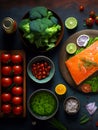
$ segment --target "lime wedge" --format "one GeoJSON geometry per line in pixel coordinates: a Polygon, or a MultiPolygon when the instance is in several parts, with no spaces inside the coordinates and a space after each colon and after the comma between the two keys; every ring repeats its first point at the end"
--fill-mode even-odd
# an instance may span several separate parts
{"type": "Polygon", "coordinates": [[[66,49],[67,53],[72,54],[74,54],[76,52],[77,48],[76,44],[74,43],[69,43],[68,45],[67,43],[66,49]]]}
{"type": "Polygon", "coordinates": [[[65,27],[68,29],[75,29],[77,27],[78,23],[77,19],[74,17],[68,17],[65,21],[65,27]]]}

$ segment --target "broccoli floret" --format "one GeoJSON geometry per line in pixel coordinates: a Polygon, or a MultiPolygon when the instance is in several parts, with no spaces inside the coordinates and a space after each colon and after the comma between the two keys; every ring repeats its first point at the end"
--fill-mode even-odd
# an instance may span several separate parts
{"type": "Polygon", "coordinates": [[[56,17],[52,16],[51,15],[50,19],[54,24],[58,24],[58,19],[56,17]]]}
{"type": "Polygon", "coordinates": [[[47,44],[47,46],[46,50],[49,50],[55,47],[55,43],[49,43],[51,44],[47,44]]]}
{"type": "Polygon", "coordinates": [[[48,18],[50,18],[52,15],[53,17],[53,15],[52,11],[48,10],[47,17],[48,18]]]}
{"type": "Polygon", "coordinates": [[[24,33],[23,37],[25,37],[32,45],[34,42],[34,34],[32,33],[24,33]]]}
{"type": "Polygon", "coordinates": [[[25,33],[26,31],[26,33],[30,33],[30,25],[29,24],[30,20],[28,19],[24,19],[20,21],[22,22],[19,23],[19,29],[25,33]]]}
{"type": "Polygon", "coordinates": [[[55,25],[51,27],[47,28],[46,27],[45,33],[51,36],[52,36],[57,33],[57,32],[61,30],[61,26],[58,24],[59,25],[55,25]]]}
{"type": "Polygon", "coordinates": [[[30,30],[33,32],[37,32],[43,34],[43,33],[46,29],[47,28],[52,27],[54,23],[50,20],[47,18],[41,18],[43,19],[38,19],[31,21],[30,22],[30,30]]]}
{"type": "Polygon", "coordinates": [[[31,20],[33,20],[39,18],[46,17],[48,13],[48,9],[47,8],[42,6],[37,6],[39,7],[32,8],[29,12],[29,16],[31,20]]]}

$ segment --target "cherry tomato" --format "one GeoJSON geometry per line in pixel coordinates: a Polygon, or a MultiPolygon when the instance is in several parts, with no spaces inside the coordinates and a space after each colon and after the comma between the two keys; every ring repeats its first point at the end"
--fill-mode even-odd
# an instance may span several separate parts
{"type": "Polygon", "coordinates": [[[51,67],[48,62],[44,61],[40,61],[40,62],[33,63],[32,66],[32,73],[36,78],[40,80],[45,78],[49,75],[51,68],[51,67]]]}
{"type": "Polygon", "coordinates": [[[95,10],[94,12],[93,10],[89,12],[89,17],[93,18],[94,19],[96,15],[95,14],[95,10]]]}
{"type": "Polygon", "coordinates": [[[94,22],[93,18],[87,18],[86,20],[86,24],[87,26],[91,26],[95,23],[94,22]]]}
{"type": "Polygon", "coordinates": [[[17,106],[13,107],[13,112],[15,115],[19,115],[22,114],[23,110],[23,106],[17,106]]]}
{"type": "Polygon", "coordinates": [[[14,75],[18,75],[22,74],[22,66],[20,65],[15,65],[12,67],[14,75]]]}
{"type": "Polygon", "coordinates": [[[4,63],[9,63],[11,60],[11,55],[8,53],[2,53],[1,56],[1,62],[4,63]]]}
{"type": "Polygon", "coordinates": [[[3,113],[7,114],[11,113],[11,105],[9,104],[3,104],[1,108],[1,109],[3,112],[3,113]]]}
{"type": "Polygon", "coordinates": [[[87,93],[91,92],[91,85],[89,84],[85,84],[87,83],[83,84],[82,83],[81,88],[82,92],[87,93]]]}
{"type": "Polygon", "coordinates": [[[11,58],[12,62],[12,63],[17,64],[21,63],[23,59],[21,55],[19,54],[14,54],[14,56],[13,54],[11,58]]]}
{"type": "Polygon", "coordinates": [[[3,102],[7,102],[11,101],[11,94],[9,93],[2,93],[1,96],[1,98],[3,102]]]}
{"type": "Polygon", "coordinates": [[[22,103],[22,97],[16,96],[12,98],[12,102],[14,105],[18,105],[22,103]]]}
{"type": "Polygon", "coordinates": [[[9,66],[3,66],[1,69],[2,74],[6,76],[10,76],[12,71],[12,68],[9,66]]]}
{"type": "Polygon", "coordinates": [[[5,77],[1,78],[1,86],[4,87],[9,87],[12,83],[12,79],[8,77],[5,77]]]}
{"type": "Polygon", "coordinates": [[[84,11],[84,6],[82,5],[80,5],[79,8],[80,11],[84,11]]]}
{"type": "Polygon", "coordinates": [[[20,85],[23,83],[23,79],[22,76],[14,76],[13,81],[15,84],[20,85]]]}
{"type": "Polygon", "coordinates": [[[14,86],[12,89],[12,94],[17,95],[22,95],[23,91],[23,88],[20,86],[14,86]]]}
{"type": "Polygon", "coordinates": [[[95,21],[96,24],[98,24],[98,16],[96,16],[95,21]]]}

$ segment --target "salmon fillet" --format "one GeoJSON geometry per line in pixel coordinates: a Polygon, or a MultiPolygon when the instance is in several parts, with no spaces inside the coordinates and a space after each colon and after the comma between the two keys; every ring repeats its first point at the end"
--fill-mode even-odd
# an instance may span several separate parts
{"type": "Polygon", "coordinates": [[[98,41],[95,41],[94,43],[87,48],[82,51],[76,55],[70,58],[66,61],[65,62],[66,67],[67,65],[68,70],[70,73],[72,77],[76,84],[77,85],[78,85],[88,78],[90,76],[95,73],[98,69],[98,41]]]}

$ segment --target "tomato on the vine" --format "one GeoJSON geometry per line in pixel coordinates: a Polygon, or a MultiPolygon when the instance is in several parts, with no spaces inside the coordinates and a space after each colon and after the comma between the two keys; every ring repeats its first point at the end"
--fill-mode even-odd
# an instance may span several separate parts
{"type": "Polygon", "coordinates": [[[15,105],[19,105],[22,104],[22,97],[16,96],[15,95],[12,99],[12,103],[15,105]]]}
{"type": "Polygon", "coordinates": [[[18,75],[22,74],[22,72],[23,70],[21,65],[14,65],[12,68],[14,75],[18,75]]]}
{"type": "Polygon", "coordinates": [[[14,106],[13,109],[13,114],[18,115],[22,114],[23,110],[23,106],[19,105],[20,106],[14,106]]]}
{"type": "Polygon", "coordinates": [[[9,93],[2,93],[1,95],[1,99],[3,102],[7,102],[11,101],[11,94],[9,93]]]}
{"type": "Polygon", "coordinates": [[[4,87],[9,87],[12,83],[12,79],[8,77],[5,77],[1,78],[1,86],[4,87]]]}
{"type": "Polygon", "coordinates": [[[14,76],[13,81],[16,85],[21,85],[23,82],[23,77],[21,76],[14,76]]]}
{"type": "Polygon", "coordinates": [[[90,17],[94,19],[96,15],[95,11],[91,10],[89,13],[89,17],[90,17]]]}
{"type": "Polygon", "coordinates": [[[20,86],[14,86],[12,89],[12,94],[17,95],[22,95],[23,93],[23,88],[20,86]]]}
{"type": "Polygon", "coordinates": [[[86,24],[87,26],[91,26],[95,23],[94,22],[93,18],[87,18],[86,20],[86,24]]]}
{"type": "Polygon", "coordinates": [[[1,56],[1,62],[4,63],[9,63],[11,60],[11,55],[8,53],[2,53],[1,56]]]}
{"type": "Polygon", "coordinates": [[[12,67],[10,66],[2,66],[1,70],[2,74],[6,76],[10,76],[12,71],[12,67]]]}
{"type": "Polygon", "coordinates": [[[10,104],[4,104],[1,106],[1,110],[2,110],[4,114],[10,114],[11,113],[11,109],[12,109],[10,104]]]}
{"type": "Polygon", "coordinates": [[[19,54],[13,54],[11,58],[12,62],[12,63],[16,64],[20,64],[23,60],[22,56],[19,54]]]}

